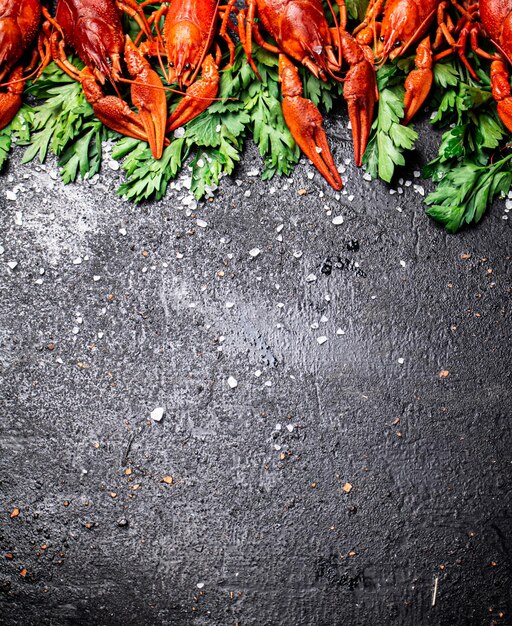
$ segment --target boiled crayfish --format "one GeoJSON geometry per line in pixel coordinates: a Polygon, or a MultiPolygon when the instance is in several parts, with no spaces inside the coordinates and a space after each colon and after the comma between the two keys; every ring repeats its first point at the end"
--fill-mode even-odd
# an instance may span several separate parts
{"type": "MultiPolygon", "coordinates": [[[[433,51],[443,43],[448,43],[450,53],[458,47],[454,37],[455,26],[446,10],[451,3],[445,0],[372,0],[368,7],[365,19],[354,32],[358,41],[365,45],[375,44],[375,56],[377,61],[384,63],[387,59],[392,60],[403,55],[417,44],[415,60],[416,67],[408,76],[405,83],[404,110],[404,124],[408,123],[420,108],[430,91],[433,79],[432,66],[434,58],[439,58],[447,53],[434,57],[433,51]],[[436,20],[437,22],[436,34],[433,43],[428,34],[429,29],[436,20]],[[382,15],[381,23],[377,20],[382,15]]],[[[467,63],[462,53],[461,58],[467,63]]]]}
{"type": "Polygon", "coordinates": [[[473,6],[474,12],[473,18],[479,18],[480,22],[469,19],[462,29],[459,44],[462,49],[465,45],[466,37],[470,35],[471,46],[475,52],[481,56],[492,60],[490,77],[493,96],[497,104],[498,115],[508,130],[512,133],[512,92],[510,84],[510,67],[512,63],[512,0],[481,0],[478,4],[473,6]],[[478,41],[478,35],[483,29],[484,33],[492,42],[498,51],[497,55],[491,55],[480,48],[478,41]]]}
{"type": "MultiPolygon", "coordinates": [[[[41,4],[39,0],[0,0],[0,129],[5,127],[10,122],[21,106],[22,102],[21,98],[25,83],[25,63],[27,55],[36,39],[39,31],[41,16],[41,4]]],[[[37,53],[31,56],[28,65],[32,66],[37,60],[37,53]]],[[[45,56],[41,45],[38,49],[40,56],[45,56]]]]}
{"type": "Polygon", "coordinates": [[[223,55],[216,40],[217,34],[225,40],[229,50],[229,61],[224,69],[231,67],[233,63],[235,46],[228,32],[229,19],[236,0],[229,0],[226,5],[220,6],[218,0],[181,0],[161,7],[151,15],[148,22],[155,25],[156,37],[153,41],[144,42],[139,48],[145,53],[159,58],[168,83],[187,87],[185,96],[179,103],[169,118],[166,131],[171,132],[194,118],[207,109],[217,96],[219,85],[219,66],[223,55]],[[167,69],[162,66],[161,57],[167,57],[167,69]],[[158,26],[161,18],[164,18],[163,29],[158,26]],[[201,78],[196,80],[200,71],[201,78]],[[214,55],[209,53],[214,48],[214,55]]]}
{"type": "Polygon", "coordinates": [[[248,10],[242,10],[238,16],[240,39],[253,70],[259,74],[252,58],[252,38],[261,46],[279,55],[279,79],[282,85],[283,105],[283,115],[292,135],[299,146],[334,189],[341,189],[342,183],[327,142],[321,114],[312,101],[302,97],[302,88],[297,69],[290,59],[305,66],[317,77],[326,80],[329,76],[339,80],[343,59],[349,67],[344,83],[344,97],[347,102],[352,129],[356,165],[361,165],[372,122],[374,105],[378,96],[374,69],[363,48],[345,29],[346,13],[342,0],[337,0],[340,7],[340,17],[335,28],[330,28],[324,13],[321,0],[248,0],[248,10]],[[276,43],[276,47],[268,43],[259,28],[259,22],[276,43]]]}
{"type": "Polygon", "coordinates": [[[147,141],[156,160],[161,157],[164,145],[167,108],[165,93],[161,80],[128,36],[123,35],[120,12],[127,12],[150,37],[151,32],[141,8],[135,0],[58,0],[55,19],[43,8],[47,22],[45,26],[49,37],[52,57],[58,66],[70,76],[81,83],[85,96],[92,106],[96,116],[108,127],[124,135],[147,141]],[[131,100],[138,110],[138,114],[133,112],[125,101],[120,98],[117,82],[131,82],[131,100]],[[84,70],[78,70],[66,57],[66,46],[73,48],[85,65],[84,70]],[[102,88],[106,81],[110,81],[118,96],[104,96],[102,88]],[[123,57],[132,80],[124,79],[121,64],[123,57]]]}

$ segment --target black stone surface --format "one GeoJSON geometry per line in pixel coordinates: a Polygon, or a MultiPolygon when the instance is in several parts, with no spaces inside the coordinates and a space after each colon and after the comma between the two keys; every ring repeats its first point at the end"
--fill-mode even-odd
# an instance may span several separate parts
{"type": "MultiPolygon", "coordinates": [[[[161,203],[136,208],[114,195],[122,174],[106,166],[99,181],[62,187],[55,164],[22,166],[17,151],[0,180],[0,498],[0,623],[14,626],[81,625],[335,626],[421,625],[456,626],[511,624],[511,539],[510,220],[503,220],[505,204],[499,201],[478,227],[450,237],[425,216],[415,170],[435,152],[434,140],[423,125],[423,148],[403,173],[402,195],[377,181],[370,182],[350,163],[340,201],[308,163],[302,162],[292,180],[260,181],[251,171],[261,166],[256,151],[250,147],[234,179],[224,179],[214,197],[187,214],[184,190],[175,190],[161,203]],[[160,423],[149,418],[156,406],[166,408],[160,423]],[[345,217],[342,225],[331,224],[336,214],[345,217]],[[231,375],[239,384],[232,390],[226,382],[231,375]]],[[[339,119],[327,125],[338,163],[350,157],[350,133],[339,119]]]]}

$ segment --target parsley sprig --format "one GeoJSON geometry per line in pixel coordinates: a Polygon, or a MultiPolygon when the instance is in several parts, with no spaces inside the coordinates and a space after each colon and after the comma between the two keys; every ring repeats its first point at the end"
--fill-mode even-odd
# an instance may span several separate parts
{"type": "Polygon", "coordinates": [[[423,169],[423,176],[432,179],[437,185],[436,190],[428,195],[425,201],[428,215],[443,224],[448,232],[457,232],[462,226],[479,222],[494,199],[498,197],[505,197],[512,187],[512,154],[501,156],[499,148],[508,134],[497,114],[490,86],[489,77],[483,69],[478,69],[479,83],[475,82],[457,59],[437,67],[435,77],[437,88],[432,98],[438,103],[437,113],[432,119],[432,125],[449,126],[443,134],[437,157],[423,169]]]}
{"type": "Polygon", "coordinates": [[[40,79],[29,88],[28,92],[42,102],[30,110],[28,121],[28,131],[25,136],[20,138],[19,144],[28,146],[22,158],[22,163],[27,163],[38,157],[39,162],[44,162],[50,149],[59,159],[60,173],[64,183],[75,181],[79,173],[82,178],[90,177],[100,171],[102,156],[102,142],[114,134],[95,117],[93,110],[83,94],[80,84],[73,80],[52,63],[45,71],[40,79]]]}
{"type": "Polygon", "coordinates": [[[374,178],[379,178],[389,183],[393,177],[396,166],[405,165],[404,151],[412,150],[418,137],[417,132],[410,126],[403,126],[401,122],[404,116],[404,88],[401,82],[402,75],[396,65],[385,65],[377,73],[379,96],[377,116],[373,125],[368,145],[364,155],[363,162],[369,174],[374,178]]]}

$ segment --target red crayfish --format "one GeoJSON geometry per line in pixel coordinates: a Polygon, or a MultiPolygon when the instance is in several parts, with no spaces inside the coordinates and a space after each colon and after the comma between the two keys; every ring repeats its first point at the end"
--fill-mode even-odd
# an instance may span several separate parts
{"type": "Polygon", "coordinates": [[[151,38],[150,28],[139,4],[134,0],[58,0],[55,19],[43,8],[47,22],[45,27],[49,37],[52,57],[59,67],[69,75],[81,83],[86,98],[90,102],[97,117],[108,127],[124,135],[148,141],[155,159],[161,158],[164,144],[167,113],[167,106],[164,88],[159,77],[128,36],[123,35],[120,13],[126,11],[151,38]],[[131,100],[138,110],[135,114],[119,95],[118,82],[131,82],[131,100]],[[80,71],[70,63],[66,56],[67,45],[72,47],[86,66],[80,71]],[[102,86],[108,80],[117,92],[117,96],[104,96],[102,86]],[[124,79],[121,63],[123,57],[131,79],[124,79]]]}
{"type": "Polygon", "coordinates": [[[345,29],[346,13],[342,0],[338,0],[340,8],[340,17],[335,27],[330,28],[324,13],[321,0],[248,0],[248,10],[239,11],[238,20],[240,39],[253,70],[258,73],[252,57],[252,38],[261,46],[279,55],[279,77],[282,87],[284,118],[297,144],[331,185],[334,189],[341,189],[342,183],[327,142],[321,114],[312,101],[302,97],[302,88],[297,69],[292,60],[305,66],[317,77],[327,81],[328,76],[340,80],[343,59],[350,67],[344,80],[344,97],[347,102],[352,129],[356,165],[360,166],[372,123],[374,105],[378,96],[374,69],[363,48],[345,29]],[[276,42],[276,46],[269,44],[263,37],[259,23],[276,42]]]}
{"type": "MultiPolygon", "coordinates": [[[[450,46],[448,53],[458,47],[454,37],[455,26],[446,10],[450,4],[449,0],[376,0],[372,0],[368,7],[365,19],[354,32],[358,41],[366,45],[375,42],[375,57],[382,63],[388,59],[392,60],[403,55],[417,44],[415,60],[416,67],[408,76],[405,83],[404,110],[404,123],[407,124],[418,111],[429,93],[433,80],[432,65],[434,59],[445,55],[446,51],[435,57],[432,51],[436,49],[444,42],[450,46]],[[432,43],[428,33],[433,21],[437,21],[436,35],[432,43]],[[382,21],[378,23],[377,18],[382,14],[382,21]]],[[[453,0],[451,2],[463,12],[467,12],[453,0]]]]}
{"type": "Polygon", "coordinates": [[[40,41],[35,52],[29,56],[31,48],[37,37],[39,31],[41,18],[41,4],[39,0],[0,0],[0,128],[4,128],[12,119],[23,103],[21,98],[25,83],[25,62],[30,69],[34,66],[38,59],[38,54],[43,58],[47,56],[40,41]],[[6,91],[1,91],[3,87],[6,91]]]}
{"type": "Polygon", "coordinates": [[[235,46],[228,32],[230,15],[234,8],[235,0],[231,0],[224,6],[220,6],[218,0],[183,0],[159,7],[150,17],[148,22],[155,25],[156,38],[142,44],[140,50],[159,59],[168,83],[176,83],[181,87],[187,87],[185,96],[180,102],[169,118],[166,131],[170,132],[183,125],[204,111],[216,98],[219,86],[219,67],[222,56],[220,47],[216,40],[217,34],[224,40],[228,47],[230,56],[228,64],[224,69],[231,67],[233,63],[235,46]],[[161,57],[167,57],[167,69],[163,67],[161,57]],[[161,30],[159,24],[162,17],[165,19],[161,30]],[[202,77],[198,81],[199,71],[202,77]]]}
{"type": "MultiPolygon", "coordinates": [[[[497,104],[498,115],[508,130],[512,133],[512,92],[510,84],[510,67],[512,63],[512,0],[480,0],[480,2],[469,8],[469,12],[473,12],[472,18],[467,20],[461,31],[461,35],[458,42],[461,49],[465,49],[466,37],[470,36],[471,46],[476,54],[492,60],[490,75],[493,96],[497,104]],[[483,50],[478,44],[478,35],[482,31],[489,38],[498,51],[497,55],[491,55],[483,50]],[[479,17],[481,22],[472,20],[479,17]]],[[[477,77],[470,68],[474,77],[477,77]]]]}

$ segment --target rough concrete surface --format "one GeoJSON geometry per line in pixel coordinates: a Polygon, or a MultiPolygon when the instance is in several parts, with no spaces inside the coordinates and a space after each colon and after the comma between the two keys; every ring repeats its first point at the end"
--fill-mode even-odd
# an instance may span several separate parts
{"type": "MultiPolygon", "coordinates": [[[[9,625],[334,626],[460,626],[512,624],[511,568],[512,564],[510,318],[510,224],[504,202],[497,202],[479,226],[451,237],[424,215],[420,186],[430,186],[413,175],[436,149],[423,125],[424,146],[393,187],[369,181],[350,162],[343,176],[346,186],[340,200],[305,161],[291,179],[263,182],[251,171],[262,166],[250,145],[236,176],[223,180],[212,201],[187,206],[187,190],[175,188],[163,202],[135,207],[114,195],[123,174],[106,166],[98,182],[62,186],[55,163],[22,166],[16,150],[0,182],[0,623],[9,625]],[[150,418],[156,408],[165,409],[161,421],[150,418]]],[[[350,158],[349,134],[336,121],[328,125],[337,163],[350,158]]]]}

